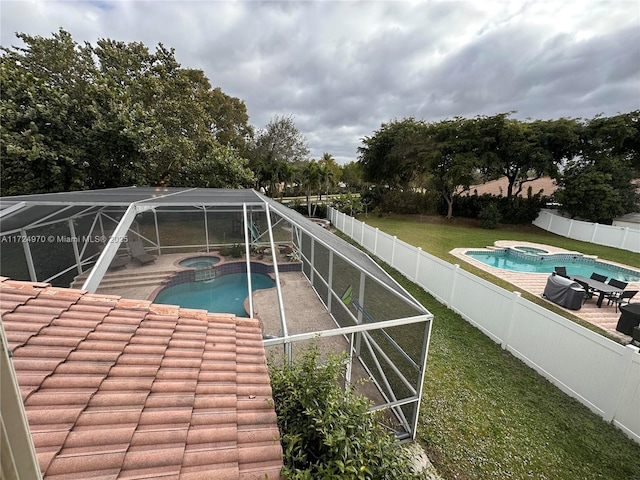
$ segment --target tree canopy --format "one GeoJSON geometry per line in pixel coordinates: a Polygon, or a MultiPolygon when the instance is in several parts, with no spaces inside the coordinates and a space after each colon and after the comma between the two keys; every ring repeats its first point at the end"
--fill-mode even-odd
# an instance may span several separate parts
{"type": "Polygon", "coordinates": [[[1,47],[0,72],[3,89],[0,103],[2,150],[2,167],[1,178],[3,195],[21,194],[135,185],[199,186],[220,187],[250,185],[254,178],[244,157],[246,146],[253,133],[243,101],[225,94],[218,88],[213,89],[202,71],[182,68],[175,58],[174,50],[159,44],[153,52],[141,43],[125,43],[107,39],[100,39],[95,46],[76,43],[68,32],[61,29],[50,38],[18,34],[25,47],[1,47]]]}
{"type": "Polygon", "coordinates": [[[597,116],[591,120],[567,119],[523,121],[510,118],[513,112],[479,117],[472,119],[458,118],[429,123],[411,118],[384,123],[370,136],[363,138],[358,160],[364,180],[386,188],[403,190],[417,184],[423,175],[447,204],[447,217],[452,216],[453,201],[456,194],[467,188],[481,175],[486,181],[506,177],[508,181],[506,199],[511,202],[520,194],[527,183],[544,176],[555,178],[561,187],[557,197],[563,202],[563,208],[568,214],[594,221],[610,222],[613,217],[637,209],[636,185],[631,182],[640,172],[640,110],[610,117],[597,116]],[[584,181],[589,176],[591,183],[584,181]],[[590,189],[598,190],[589,194],[590,189]]]}

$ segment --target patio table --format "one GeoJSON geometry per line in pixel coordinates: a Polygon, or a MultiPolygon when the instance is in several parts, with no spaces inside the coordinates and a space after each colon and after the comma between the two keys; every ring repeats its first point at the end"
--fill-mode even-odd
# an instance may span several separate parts
{"type": "Polygon", "coordinates": [[[573,276],[572,279],[582,282],[586,284],[592,289],[600,293],[596,305],[601,308],[604,297],[606,294],[621,293],[623,289],[586,277],[582,276],[573,276]]]}

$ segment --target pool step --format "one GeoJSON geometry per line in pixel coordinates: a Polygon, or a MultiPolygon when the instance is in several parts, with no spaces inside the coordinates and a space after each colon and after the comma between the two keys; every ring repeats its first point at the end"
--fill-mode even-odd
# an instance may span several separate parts
{"type": "MultiPolygon", "coordinates": [[[[112,273],[108,272],[101,281],[99,289],[101,290],[117,288],[120,289],[127,286],[133,287],[165,284],[172,275],[175,274],[175,270],[160,270],[158,271],[137,272],[127,271],[114,272],[112,273]]],[[[86,272],[76,277],[70,288],[81,288],[88,276],[88,272],[86,272]]]]}

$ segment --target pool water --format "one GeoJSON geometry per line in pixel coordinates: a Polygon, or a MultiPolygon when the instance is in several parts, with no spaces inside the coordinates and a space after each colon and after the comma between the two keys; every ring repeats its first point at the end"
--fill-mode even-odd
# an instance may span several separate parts
{"type": "MultiPolygon", "coordinates": [[[[204,309],[210,312],[234,314],[239,317],[248,317],[244,307],[244,300],[248,297],[247,273],[235,273],[222,276],[208,281],[184,283],[166,288],[159,292],[153,303],[177,305],[186,308],[204,309]]],[[[276,283],[268,276],[263,274],[251,273],[252,290],[266,289],[274,287],[276,283]]]]}
{"type": "Polygon", "coordinates": [[[206,269],[211,267],[219,262],[220,258],[212,256],[202,256],[196,257],[188,258],[179,262],[179,265],[185,267],[194,268],[198,270],[206,269]]]}
{"type": "Polygon", "coordinates": [[[555,266],[565,266],[569,276],[583,276],[590,277],[593,272],[626,282],[635,282],[640,281],[640,272],[635,271],[598,261],[589,260],[579,256],[575,260],[571,258],[554,259],[552,255],[542,259],[536,255],[526,258],[511,255],[507,252],[501,251],[490,252],[468,251],[466,255],[490,266],[513,271],[535,273],[552,273],[555,266]]]}

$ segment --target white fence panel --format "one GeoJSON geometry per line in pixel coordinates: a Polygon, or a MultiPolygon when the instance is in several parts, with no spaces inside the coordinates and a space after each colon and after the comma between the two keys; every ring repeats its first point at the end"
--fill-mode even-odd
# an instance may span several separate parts
{"type": "Polygon", "coordinates": [[[625,231],[625,227],[614,226],[595,224],[594,228],[595,230],[592,242],[601,245],[605,245],[618,247],[622,244],[622,240],[624,237],[625,231]]]}
{"type": "MultiPolygon", "coordinates": [[[[636,347],[625,347],[544,308],[521,298],[517,292],[509,292],[444,261],[407,244],[377,229],[372,229],[363,225],[358,231],[364,232],[362,242],[366,242],[370,251],[408,277],[516,356],[540,373],[566,393],[576,398],[606,420],[612,422],[640,444],[640,356],[636,347]]],[[[585,222],[576,222],[543,212],[534,223],[555,233],[572,230],[582,237],[586,231],[585,222]]],[[[640,233],[625,228],[624,237],[617,240],[621,243],[637,241],[640,251],[640,233]]],[[[349,235],[355,227],[350,220],[345,220],[343,232],[349,235]]],[[[604,235],[612,238],[611,231],[603,229],[604,235]]],[[[341,220],[331,212],[331,218],[336,218],[338,227],[341,220]]],[[[602,226],[591,231],[590,239],[602,226]]]]}
{"type": "Polygon", "coordinates": [[[392,258],[395,238],[383,232],[378,231],[377,245],[375,253],[377,256],[390,265],[392,264],[392,258]]]}
{"type": "Polygon", "coordinates": [[[580,222],[570,221],[570,236],[571,238],[586,242],[591,242],[593,233],[593,224],[585,222],[580,222]]]}
{"type": "Polygon", "coordinates": [[[633,438],[634,434],[640,443],[640,355],[636,354],[631,356],[629,372],[627,380],[622,388],[618,404],[618,410],[615,415],[614,422],[618,427],[624,430],[627,434],[633,438]]]}
{"type": "Polygon", "coordinates": [[[363,223],[363,240],[362,244],[365,248],[371,252],[375,252],[376,248],[376,243],[377,229],[373,227],[367,225],[363,223]]]}
{"type": "Polygon", "coordinates": [[[362,222],[358,221],[354,221],[353,224],[351,234],[351,238],[356,241],[360,243],[361,243],[362,239],[362,222]]]}
{"type": "Polygon", "coordinates": [[[415,272],[417,259],[418,249],[402,241],[396,239],[394,247],[395,247],[393,256],[394,260],[392,266],[401,272],[406,276],[413,281],[415,280],[415,272]]]}
{"type": "Polygon", "coordinates": [[[620,248],[631,251],[636,252],[640,252],[640,230],[631,229],[627,227],[625,233],[625,235],[621,243],[620,248]]]}
{"type": "Polygon", "coordinates": [[[621,361],[625,353],[625,347],[528,301],[522,301],[518,303],[509,338],[509,350],[546,377],[568,394],[580,400],[594,411],[605,417],[611,412],[611,392],[618,391],[622,376],[627,374],[620,370],[621,361]]]}
{"type": "Polygon", "coordinates": [[[456,275],[457,267],[423,252],[421,252],[418,258],[419,259],[417,281],[416,283],[426,290],[442,303],[449,305],[451,295],[451,291],[456,275]]]}
{"type": "Polygon", "coordinates": [[[461,269],[456,270],[455,286],[451,300],[451,308],[458,313],[497,343],[501,343],[507,336],[510,322],[513,312],[513,294],[461,269]]]}
{"type": "Polygon", "coordinates": [[[632,229],[627,227],[617,226],[612,226],[569,219],[563,217],[551,210],[542,210],[539,215],[533,223],[535,225],[550,232],[570,238],[602,245],[614,247],[636,252],[640,252],[640,229],[632,229]]]}

